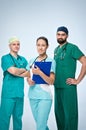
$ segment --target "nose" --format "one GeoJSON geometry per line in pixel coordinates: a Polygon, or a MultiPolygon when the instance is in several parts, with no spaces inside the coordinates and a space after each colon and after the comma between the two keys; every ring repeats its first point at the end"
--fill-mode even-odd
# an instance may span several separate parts
{"type": "Polygon", "coordinates": [[[42,46],[40,46],[39,49],[42,49],[42,46]]]}
{"type": "Polygon", "coordinates": [[[21,45],[17,44],[16,43],[16,47],[19,47],[21,45]]]}
{"type": "Polygon", "coordinates": [[[61,33],[58,37],[61,38],[62,38],[62,37],[61,33]]]}

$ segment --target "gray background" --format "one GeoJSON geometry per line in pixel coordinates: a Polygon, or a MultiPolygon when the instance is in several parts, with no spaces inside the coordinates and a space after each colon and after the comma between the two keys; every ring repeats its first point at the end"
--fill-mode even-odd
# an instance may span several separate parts
{"type": "MultiPolygon", "coordinates": [[[[57,45],[56,38],[56,31],[57,27],[63,25],[68,27],[69,31],[69,36],[68,41],[73,43],[79,46],[79,47],[86,55],[86,41],[85,37],[86,33],[86,26],[85,28],[86,22],[86,4],[85,0],[59,0],[61,1],[55,0],[0,0],[0,57],[5,54],[9,52],[8,43],[8,39],[12,36],[18,36],[21,42],[21,47],[20,54],[26,57],[27,61],[28,60],[36,55],[37,55],[35,44],[37,37],[45,35],[49,39],[49,43],[50,45],[48,51],[48,55],[52,57],[53,57],[53,53],[54,49],[57,45]]],[[[86,76],[78,86],[78,95],[79,115],[79,130],[86,130],[86,101],[86,76]]],[[[28,91],[29,87],[25,79],[25,103],[24,107],[23,124],[23,130],[35,130],[35,124],[31,111],[28,99],[28,91]]],[[[48,122],[50,129],[51,130],[56,130],[56,126],[54,114],[54,107],[52,104],[52,106],[48,122]]],[[[0,93],[1,91],[2,79],[3,77],[1,67],[0,69],[0,93]]],[[[76,78],[80,70],[81,65],[78,61],[77,67],[76,78]]],[[[12,122],[11,120],[10,129],[11,130],[12,130],[12,122]]],[[[53,86],[51,86],[52,90],[52,94],[53,92],[53,86]]]]}

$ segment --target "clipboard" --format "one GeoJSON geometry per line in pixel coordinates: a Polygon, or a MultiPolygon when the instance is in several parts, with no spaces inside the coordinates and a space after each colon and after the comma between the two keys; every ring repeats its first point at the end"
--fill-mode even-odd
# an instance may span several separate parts
{"type": "MultiPolygon", "coordinates": [[[[51,66],[52,62],[37,62],[37,60],[34,64],[34,67],[36,65],[37,66],[41,69],[40,70],[48,76],[50,76],[50,74],[51,66]]],[[[34,80],[36,84],[48,84],[38,75],[33,74],[32,80],[34,80]]]]}

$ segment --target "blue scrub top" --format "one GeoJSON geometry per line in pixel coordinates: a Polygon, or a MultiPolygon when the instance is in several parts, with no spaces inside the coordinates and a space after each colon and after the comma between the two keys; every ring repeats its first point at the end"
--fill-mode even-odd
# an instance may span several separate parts
{"type": "MultiPolygon", "coordinates": [[[[36,84],[34,85],[29,87],[29,91],[28,95],[30,99],[51,99],[51,97],[50,93],[46,91],[41,88],[40,84],[36,84]]],[[[48,61],[52,62],[51,69],[51,71],[49,71],[55,73],[55,60],[48,57],[47,57],[45,61],[42,62],[44,62],[48,61]]],[[[27,65],[27,69],[30,70],[30,64],[31,66],[34,62],[36,58],[34,58],[30,60],[29,65],[28,67],[27,65]]],[[[49,87],[49,86],[50,85],[46,86],[49,87]]]]}

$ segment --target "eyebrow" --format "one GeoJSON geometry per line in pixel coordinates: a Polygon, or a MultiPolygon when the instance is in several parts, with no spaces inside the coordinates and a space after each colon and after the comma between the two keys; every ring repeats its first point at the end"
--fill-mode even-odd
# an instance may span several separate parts
{"type": "Polygon", "coordinates": [[[64,31],[63,33],[57,33],[57,35],[65,35],[64,31]]]}

